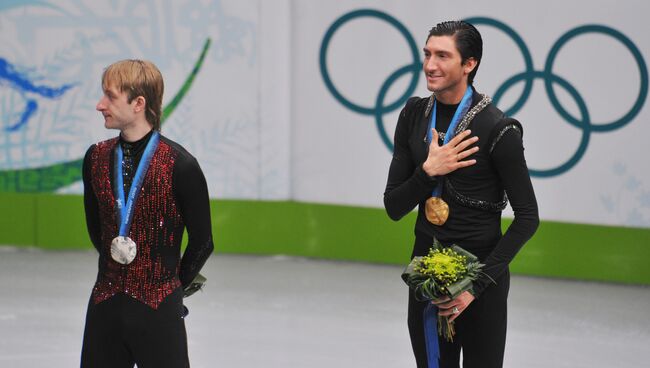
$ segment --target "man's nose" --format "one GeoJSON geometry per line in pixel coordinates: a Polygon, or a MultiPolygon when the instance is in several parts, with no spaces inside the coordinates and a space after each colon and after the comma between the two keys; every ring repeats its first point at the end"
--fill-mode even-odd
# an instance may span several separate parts
{"type": "Polygon", "coordinates": [[[436,68],[436,64],[434,59],[435,58],[431,57],[427,59],[424,66],[425,68],[425,70],[430,71],[434,70],[436,68]]]}
{"type": "Polygon", "coordinates": [[[96,110],[99,111],[103,111],[101,110],[105,109],[104,98],[102,97],[98,102],[96,105],[96,110]]]}

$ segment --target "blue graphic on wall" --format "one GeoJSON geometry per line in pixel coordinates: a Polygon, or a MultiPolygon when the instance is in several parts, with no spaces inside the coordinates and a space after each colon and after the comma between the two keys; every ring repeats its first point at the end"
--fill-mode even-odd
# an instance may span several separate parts
{"type": "MultiPolygon", "coordinates": [[[[176,111],[174,119],[194,117],[191,104],[180,102],[190,89],[205,60],[210,60],[214,64],[229,65],[256,62],[255,25],[246,19],[228,14],[220,0],[171,2],[156,0],[139,1],[117,0],[103,3],[90,0],[47,1],[7,0],[0,3],[0,120],[0,192],[80,191],[80,172],[83,155],[89,145],[114,134],[104,129],[100,115],[94,110],[101,93],[101,73],[106,66],[120,59],[139,58],[151,60],[159,67],[165,78],[165,101],[163,121],[176,111]]],[[[195,143],[196,137],[188,134],[185,142],[190,150],[195,143]]]]}
{"type": "Polygon", "coordinates": [[[60,8],[45,1],[31,0],[4,0],[0,5],[0,11],[7,10],[13,8],[25,7],[29,6],[40,7],[55,9],[60,11],[60,8]]]}
{"type": "Polygon", "coordinates": [[[50,99],[54,99],[61,96],[69,89],[73,87],[73,83],[57,88],[49,87],[35,84],[26,73],[21,73],[10,63],[5,59],[0,56],[0,86],[7,86],[16,90],[24,97],[26,102],[24,110],[13,124],[10,121],[8,126],[4,127],[5,131],[13,132],[23,127],[38,109],[38,102],[36,98],[28,97],[31,95],[36,95],[50,99]]]}

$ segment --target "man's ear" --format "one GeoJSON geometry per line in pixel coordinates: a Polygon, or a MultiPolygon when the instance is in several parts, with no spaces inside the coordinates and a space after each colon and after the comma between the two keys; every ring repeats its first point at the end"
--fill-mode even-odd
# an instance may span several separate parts
{"type": "Polygon", "coordinates": [[[134,111],[136,112],[145,111],[146,105],[146,99],[142,96],[137,96],[134,100],[135,104],[134,105],[134,111]]]}
{"type": "Polygon", "coordinates": [[[477,62],[475,58],[471,57],[467,59],[466,59],[463,65],[465,73],[467,75],[473,71],[477,64],[477,62]]]}

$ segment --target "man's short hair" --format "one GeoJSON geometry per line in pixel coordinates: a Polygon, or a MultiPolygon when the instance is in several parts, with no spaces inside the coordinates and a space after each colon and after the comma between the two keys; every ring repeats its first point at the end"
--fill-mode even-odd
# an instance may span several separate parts
{"type": "Polygon", "coordinates": [[[482,38],[478,30],[470,23],[463,21],[446,21],[436,24],[429,32],[427,40],[432,36],[454,36],[456,47],[461,56],[463,65],[469,58],[474,58],[477,63],[475,67],[468,76],[468,84],[472,84],[480,63],[482,56],[482,51],[483,47],[482,38]]]}
{"type": "Polygon", "coordinates": [[[162,112],[162,99],[164,91],[164,84],[162,75],[157,67],[150,61],[134,59],[128,59],[113,63],[104,70],[102,77],[102,88],[105,90],[112,86],[127,94],[127,100],[130,104],[133,99],[139,96],[144,96],[146,103],[145,115],[147,121],[152,124],[155,130],[160,130],[160,124],[162,112]]]}

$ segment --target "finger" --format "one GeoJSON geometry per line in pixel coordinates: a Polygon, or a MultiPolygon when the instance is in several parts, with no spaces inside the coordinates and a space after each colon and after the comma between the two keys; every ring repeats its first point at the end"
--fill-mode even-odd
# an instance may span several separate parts
{"type": "Polygon", "coordinates": [[[463,151],[457,154],[458,160],[459,161],[464,159],[477,152],[478,152],[479,148],[477,147],[473,147],[473,148],[466,150],[463,151]]]}
{"type": "Polygon", "coordinates": [[[436,299],[432,299],[431,302],[434,304],[440,304],[451,301],[451,299],[447,296],[436,299]]]}
{"type": "Polygon", "coordinates": [[[448,302],[438,303],[437,302],[437,307],[442,310],[450,310],[457,305],[454,304],[454,301],[446,301],[448,302]]]}
{"type": "Polygon", "coordinates": [[[462,141],[468,136],[471,134],[471,130],[467,129],[458,134],[452,139],[448,142],[449,145],[450,143],[452,147],[454,147],[460,143],[462,141]]]}
{"type": "Polygon", "coordinates": [[[433,146],[438,147],[439,135],[437,132],[438,131],[434,128],[432,128],[432,141],[430,142],[430,146],[433,146]]]}
{"type": "Polygon", "coordinates": [[[476,160],[475,159],[471,159],[469,160],[465,160],[456,162],[453,166],[452,164],[452,171],[455,170],[466,167],[476,164],[476,160]]]}
{"type": "Polygon", "coordinates": [[[458,314],[460,314],[461,311],[458,305],[452,307],[443,309],[444,308],[440,308],[438,314],[442,316],[454,316],[458,314]]]}
{"type": "Polygon", "coordinates": [[[479,139],[477,136],[473,136],[475,137],[468,138],[464,140],[455,146],[454,149],[455,152],[459,152],[464,150],[471,145],[476,143],[479,139]]]}

